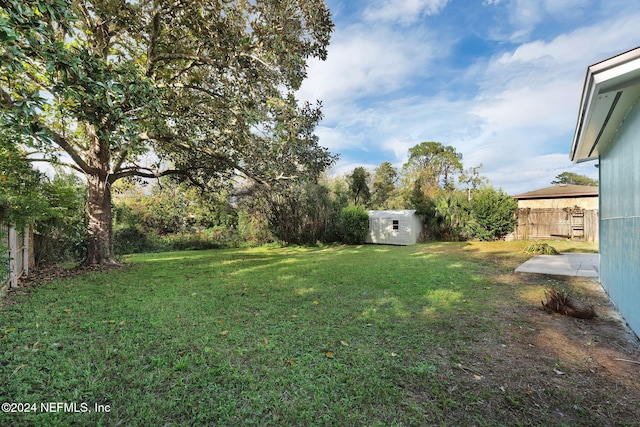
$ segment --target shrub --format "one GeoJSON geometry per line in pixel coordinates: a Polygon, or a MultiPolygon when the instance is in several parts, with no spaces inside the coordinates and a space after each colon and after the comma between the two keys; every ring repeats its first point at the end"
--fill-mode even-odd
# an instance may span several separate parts
{"type": "Polygon", "coordinates": [[[539,254],[554,255],[558,255],[559,253],[555,248],[551,246],[546,243],[534,243],[525,248],[524,252],[531,254],[539,254]]]}
{"type": "Polygon", "coordinates": [[[362,244],[365,242],[368,231],[369,223],[369,217],[365,208],[361,206],[355,206],[351,205],[341,209],[340,222],[342,234],[342,239],[343,243],[352,244],[362,244]]]}
{"type": "Polygon", "coordinates": [[[471,211],[473,218],[473,224],[471,224],[471,230],[474,237],[480,240],[497,240],[512,232],[515,228],[516,222],[515,211],[517,207],[517,202],[510,196],[501,190],[496,190],[491,187],[486,187],[474,194],[471,204],[471,211]]]}
{"type": "Polygon", "coordinates": [[[136,253],[149,252],[156,250],[156,246],[152,243],[146,234],[137,227],[126,227],[113,231],[113,237],[114,253],[117,255],[136,253]]]}

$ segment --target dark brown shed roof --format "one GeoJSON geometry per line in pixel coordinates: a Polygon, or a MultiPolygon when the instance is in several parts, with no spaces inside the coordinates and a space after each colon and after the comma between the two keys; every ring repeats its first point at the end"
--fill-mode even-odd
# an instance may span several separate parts
{"type": "Polygon", "coordinates": [[[561,184],[513,196],[516,200],[525,199],[535,199],[558,198],[581,197],[598,197],[598,187],[590,186],[566,184],[561,184]]]}

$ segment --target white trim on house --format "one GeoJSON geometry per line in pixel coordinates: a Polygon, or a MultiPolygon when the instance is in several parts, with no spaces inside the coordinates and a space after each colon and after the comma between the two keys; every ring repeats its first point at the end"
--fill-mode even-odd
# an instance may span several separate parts
{"type": "Polygon", "coordinates": [[[615,136],[620,125],[640,96],[640,47],[634,49],[590,66],[586,74],[575,132],[570,153],[570,159],[575,163],[598,159],[600,148],[607,145],[615,136]]]}

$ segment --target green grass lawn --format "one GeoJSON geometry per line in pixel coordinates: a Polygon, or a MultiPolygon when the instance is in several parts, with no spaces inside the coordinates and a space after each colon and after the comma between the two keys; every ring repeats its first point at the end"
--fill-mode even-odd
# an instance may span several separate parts
{"type": "MultiPolygon", "coordinates": [[[[548,283],[515,285],[500,279],[526,258],[521,243],[442,243],[402,247],[380,246],[297,248],[262,248],[132,255],[123,269],[91,273],[45,284],[22,296],[15,297],[0,312],[0,393],[2,401],[36,404],[36,413],[0,414],[0,425],[297,425],[382,425],[558,425],[547,417],[562,411],[580,425],[591,425],[592,410],[577,406],[571,383],[544,391],[504,390],[514,369],[501,372],[487,348],[500,350],[526,319],[505,325],[505,307],[529,307],[523,288],[541,290],[548,283]],[[64,412],[42,413],[41,404],[50,402],[77,403],[79,413],[64,412]],[[94,404],[105,405],[105,412],[94,412],[94,404]]],[[[558,250],[576,249],[570,244],[558,244],[558,250]]],[[[561,359],[553,359],[549,366],[560,366],[561,359]]],[[[596,249],[594,245],[583,244],[582,249],[596,249]]]]}

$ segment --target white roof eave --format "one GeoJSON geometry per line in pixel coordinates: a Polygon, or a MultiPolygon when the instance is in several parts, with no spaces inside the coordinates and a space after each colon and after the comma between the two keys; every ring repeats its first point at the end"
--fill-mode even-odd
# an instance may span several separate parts
{"type": "Polygon", "coordinates": [[[628,112],[640,96],[640,47],[617,56],[593,65],[588,68],[583,91],[577,123],[570,154],[571,160],[575,163],[598,159],[599,153],[599,148],[613,139],[628,112]]]}

